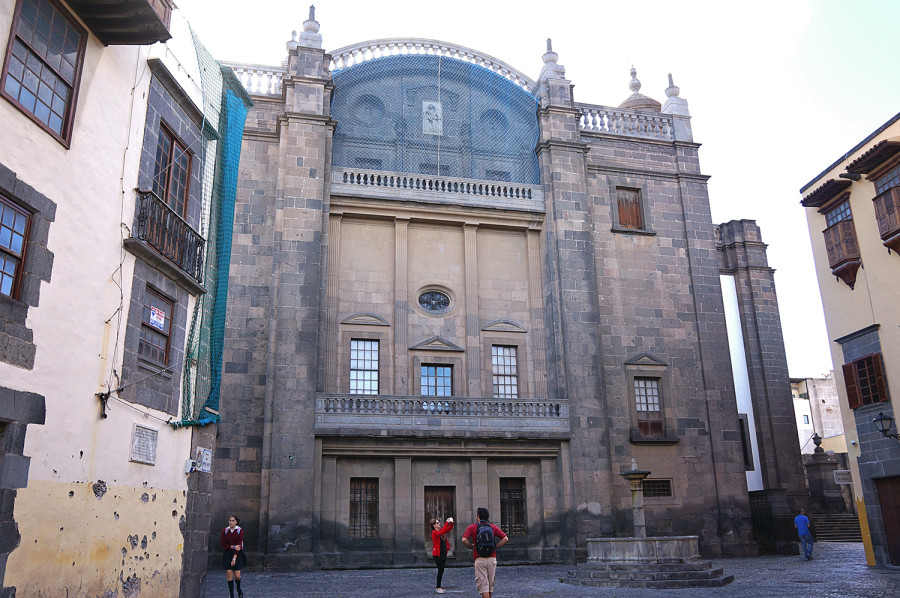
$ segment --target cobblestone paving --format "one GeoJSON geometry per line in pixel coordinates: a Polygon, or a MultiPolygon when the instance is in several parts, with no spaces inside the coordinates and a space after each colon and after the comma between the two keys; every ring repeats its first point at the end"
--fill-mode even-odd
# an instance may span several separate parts
{"type": "MultiPolygon", "coordinates": [[[[705,598],[709,597],[752,598],[782,597],[797,598],[875,598],[900,597],[900,568],[871,568],[866,566],[862,544],[816,543],[813,562],[798,556],[768,556],[746,559],[721,559],[713,562],[728,574],[733,574],[736,580],[723,588],[663,590],[596,588],[573,586],[557,581],[572,567],[561,565],[527,566],[502,566],[502,553],[497,574],[495,598],[613,597],[634,598],[705,598]]],[[[245,598],[290,598],[295,597],[326,598],[426,598],[434,595],[435,568],[409,569],[322,571],[295,573],[267,573],[245,572],[243,586],[245,598]]],[[[448,597],[476,598],[472,567],[455,567],[445,570],[443,586],[448,597]]],[[[207,598],[229,597],[224,572],[210,570],[208,578],[207,598]]]]}

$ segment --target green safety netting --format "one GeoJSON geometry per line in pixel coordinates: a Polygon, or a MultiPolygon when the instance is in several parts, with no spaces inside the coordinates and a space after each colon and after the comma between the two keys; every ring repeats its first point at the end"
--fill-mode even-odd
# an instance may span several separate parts
{"type": "Polygon", "coordinates": [[[219,421],[219,404],[224,336],[233,227],[239,160],[245,120],[252,102],[231,69],[220,65],[191,31],[200,73],[204,116],[202,149],[204,221],[201,232],[206,240],[203,284],[208,292],[198,298],[189,328],[182,382],[182,420],[170,424],[176,428],[186,426],[202,426],[219,421]]]}
{"type": "Polygon", "coordinates": [[[537,100],[533,95],[506,78],[484,67],[458,59],[437,55],[410,54],[380,57],[333,72],[334,88],[331,113],[337,122],[333,144],[333,166],[341,168],[383,171],[529,184],[539,184],[539,165],[535,150],[538,140],[537,100]]]}

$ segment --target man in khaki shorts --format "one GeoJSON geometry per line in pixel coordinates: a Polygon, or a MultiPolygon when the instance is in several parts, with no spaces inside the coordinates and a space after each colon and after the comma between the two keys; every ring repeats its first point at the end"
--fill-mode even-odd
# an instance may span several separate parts
{"type": "Polygon", "coordinates": [[[461,540],[464,545],[473,549],[474,565],[476,580],[476,588],[483,598],[491,598],[494,588],[494,582],[497,563],[495,549],[507,543],[508,537],[500,528],[490,523],[488,510],[484,508],[477,508],[477,522],[467,527],[461,540]],[[484,540],[486,536],[492,536],[493,548],[489,543],[485,544],[484,540]],[[491,534],[485,533],[490,529],[491,534]]]}

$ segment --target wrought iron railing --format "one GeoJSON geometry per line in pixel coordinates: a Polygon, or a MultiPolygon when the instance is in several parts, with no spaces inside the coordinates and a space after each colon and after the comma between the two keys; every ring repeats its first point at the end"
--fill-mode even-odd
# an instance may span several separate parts
{"type": "Polygon", "coordinates": [[[149,244],[162,255],[198,282],[202,281],[205,241],[187,222],[151,191],[139,191],[136,213],[136,223],[132,236],[149,244]]]}

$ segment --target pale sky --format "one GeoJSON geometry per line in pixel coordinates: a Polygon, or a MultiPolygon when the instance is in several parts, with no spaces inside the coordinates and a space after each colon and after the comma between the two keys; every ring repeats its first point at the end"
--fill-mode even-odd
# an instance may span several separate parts
{"type": "MultiPolygon", "coordinates": [[[[560,0],[547,2],[517,1],[445,2],[318,0],[315,11],[326,51],[373,39],[412,37],[435,39],[472,48],[502,60],[536,80],[548,36],[574,87],[575,101],[616,107],[629,95],[629,69],[634,64],[644,93],[662,102],[670,71],[691,111],[694,140],[700,143],[701,172],[711,176],[709,190],[713,222],[744,218],[758,221],[775,277],[791,377],[815,377],[833,368],[799,189],[900,110],[900,70],[894,64],[900,55],[900,2],[889,0],[672,1],[613,2],[560,0]]],[[[285,44],[308,16],[308,3],[282,0],[176,0],[209,51],[219,60],[278,66],[286,56],[285,44]]]]}

